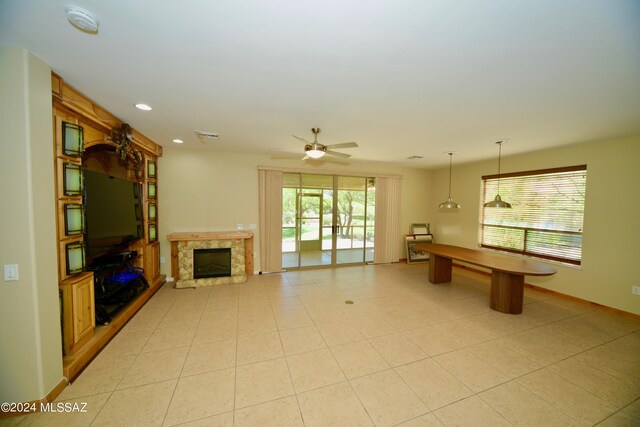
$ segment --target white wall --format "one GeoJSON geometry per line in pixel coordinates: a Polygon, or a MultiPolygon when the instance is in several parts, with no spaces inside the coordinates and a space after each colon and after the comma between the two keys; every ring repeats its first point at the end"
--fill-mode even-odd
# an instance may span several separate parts
{"type": "Polygon", "coordinates": [[[19,281],[0,282],[0,401],[21,402],[42,399],[62,380],[62,354],[57,277],[57,266],[53,156],[51,73],[49,66],[25,50],[0,45],[0,167],[0,265],[19,264],[19,281]]]}
{"type": "MultiPolygon", "coordinates": [[[[640,257],[640,137],[578,144],[514,156],[502,156],[502,172],[510,172],[587,164],[587,182],[584,225],[582,265],[578,268],[554,264],[558,271],[556,275],[546,278],[527,277],[526,282],[583,299],[640,315],[640,296],[631,294],[632,285],[640,286],[640,271],[637,267],[640,257]]],[[[497,157],[492,160],[459,165],[454,164],[452,198],[463,206],[460,211],[452,213],[438,212],[437,204],[429,205],[435,225],[434,232],[437,242],[474,248],[478,246],[481,176],[497,172],[497,157]]],[[[448,168],[434,172],[433,193],[440,202],[446,200],[448,189],[448,168]]]]}
{"type": "MultiPolygon", "coordinates": [[[[346,175],[352,172],[402,175],[401,228],[403,234],[408,233],[410,223],[429,221],[428,214],[431,172],[417,169],[395,167],[381,164],[352,162],[348,165],[326,163],[315,167],[297,160],[276,160],[260,155],[215,152],[178,146],[164,147],[163,156],[158,161],[159,181],[159,239],[161,243],[161,254],[168,260],[160,269],[170,277],[170,247],[165,237],[168,233],[183,231],[216,231],[235,230],[237,224],[243,224],[246,229],[251,224],[259,224],[258,188],[258,165],[265,165],[292,168],[305,168],[312,172],[326,173],[333,172],[346,175]]],[[[260,271],[258,231],[256,230],[255,243],[255,270],[260,271]]],[[[401,234],[398,238],[398,244],[403,246],[401,234]]]]}

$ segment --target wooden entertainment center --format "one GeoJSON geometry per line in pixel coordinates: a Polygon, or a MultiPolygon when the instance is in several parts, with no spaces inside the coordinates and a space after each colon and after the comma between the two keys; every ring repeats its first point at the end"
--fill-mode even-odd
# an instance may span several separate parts
{"type": "Polygon", "coordinates": [[[60,293],[61,317],[64,356],[63,371],[66,378],[73,379],[165,282],[165,276],[160,274],[160,255],[158,237],[158,185],[157,160],[162,154],[162,148],[66,84],[61,77],[52,72],[55,180],[56,184],[58,261],[58,281],[60,293]],[[144,278],[150,286],[116,314],[107,325],[96,326],[94,298],[95,294],[93,272],[87,269],[84,215],[83,182],[83,172],[86,168],[92,170],[142,184],[140,229],[138,235],[143,237],[127,244],[120,250],[138,254],[131,263],[144,269],[144,278]]]}

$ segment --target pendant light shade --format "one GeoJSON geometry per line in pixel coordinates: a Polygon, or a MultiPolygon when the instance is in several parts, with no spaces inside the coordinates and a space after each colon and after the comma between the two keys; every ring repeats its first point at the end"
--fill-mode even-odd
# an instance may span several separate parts
{"type": "Polygon", "coordinates": [[[505,201],[503,201],[499,193],[500,187],[500,183],[501,161],[501,146],[504,141],[498,141],[495,143],[499,145],[498,178],[498,190],[496,195],[493,201],[488,202],[484,204],[484,207],[491,208],[512,208],[511,204],[505,201]]]}
{"type": "Polygon", "coordinates": [[[457,203],[452,201],[451,196],[451,191],[452,169],[452,160],[453,152],[449,152],[447,153],[450,157],[449,184],[449,193],[447,201],[440,204],[439,207],[441,209],[460,209],[461,206],[457,203]]]}
{"type": "Polygon", "coordinates": [[[498,208],[512,208],[511,204],[502,200],[500,195],[498,194],[497,194],[494,199],[493,201],[485,203],[483,207],[498,208]]]}

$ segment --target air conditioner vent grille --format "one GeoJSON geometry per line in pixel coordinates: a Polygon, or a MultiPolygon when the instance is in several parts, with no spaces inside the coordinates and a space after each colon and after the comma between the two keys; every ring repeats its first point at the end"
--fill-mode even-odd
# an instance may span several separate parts
{"type": "Polygon", "coordinates": [[[219,140],[219,135],[217,132],[207,131],[196,130],[195,133],[199,140],[204,143],[204,142],[215,141],[219,140]]]}

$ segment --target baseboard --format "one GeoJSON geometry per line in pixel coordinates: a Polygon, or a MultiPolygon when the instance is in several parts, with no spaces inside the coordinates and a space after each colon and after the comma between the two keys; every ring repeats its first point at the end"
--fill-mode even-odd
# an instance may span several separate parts
{"type": "MultiPolygon", "coordinates": [[[[640,315],[600,304],[577,297],[566,294],[546,288],[524,282],[525,287],[541,292],[548,293],[558,297],[607,311],[626,317],[631,318],[636,320],[640,320],[640,315]]],[[[490,272],[466,265],[453,262],[453,266],[491,277],[491,272],[490,272]]]]}
{"type": "Polygon", "coordinates": [[[54,401],[61,392],[65,389],[68,384],[67,378],[62,378],[59,382],[44,398],[37,400],[22,403],[20,407],[23,411],[5,411],[4,408],[0,414],[0,419],[5,419],[17,416],[40,412],[42,406],[54,401]]]}

